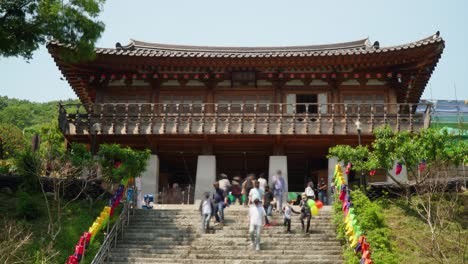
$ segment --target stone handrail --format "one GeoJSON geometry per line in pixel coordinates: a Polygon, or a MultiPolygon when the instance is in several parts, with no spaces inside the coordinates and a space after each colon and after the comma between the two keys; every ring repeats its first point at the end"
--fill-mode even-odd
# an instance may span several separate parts
{"type": "Polygon", "coordinates": [[[387,124],[396,131],[406,130],[415,131],[429,126],[430,114],[430,104],[352,104],[338,103],[320,104],[308,103],[282,104],[260,103],[253,104],[229,103],[197,103],[177,104],[155,103],[104,103],[88,105],[60,105],[59,116],[59,124],[63,133],[67,135],[82,135],[91,134],[93,124],[100,124],[100,130],[94,133],[105,134],[131,135],[146,134],[264,134],[268,135],[309,134],[323,135],[332,134],[340,135],[357,133],[355,124],[358,120],[361,124],[363,134],[371,134],[376,127],[387,124]]]}

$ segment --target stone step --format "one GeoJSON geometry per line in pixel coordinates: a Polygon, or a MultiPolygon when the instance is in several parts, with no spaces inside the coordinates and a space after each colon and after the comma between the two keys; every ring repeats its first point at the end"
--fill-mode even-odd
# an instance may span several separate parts
{"type": "MultiPolygon", "coordinates": [[[[197,213],[185,214],[160,214],[156,213],[142,214],[137,214],[131,215],[131,217],[142,218],[148,217],[169,219],[178,218],[182,218],[199,217],[201,216],[199,212],[195,212],[197,213]]],[[[226,216],[239,217],[248,216],[248,211],[242,212],[223,211],[226,216]]],[[[324,213],[320,212],[319,215],[312,217],[321,218],[332,218],[333,216],[332,214],[324,213]]],[[[281,217],[284,215],[281,213],[272,213],[274,214],[268,216],[275,217],[281,217]]],[[[300,214],[293,214],[293,216],[297,216],[300,214]]]]}
{"type": "MultiPolygon", "coordinates": [[[[193,233],[199,233],[201,230],[201,225],[182,225],[176,226],[160,225],[156,225],[146,224],[148,225],[131,226],[124,231],[147,233],[170,233],[183,234],[192,232],[193,233]]],[[[212,232],[230,234],[244,233],[248,233],[249,227],[244,225],[238,226],[232,226],[227,224],[223,226],[219,225],[210,225],[209,230],[212,232]]],[[[280,225],[276,225],[274,226],[265,226],[262,228],[262,232],[273,233],[282,233],[286,230],[286,226],[280,225]]],[[[319,232],[335,232],[335,228],[332,226],[317,225],[311,224],[310,226],[310,230],[315,230],[319,232]]],[[[293,223],[291,226],[291,230],[300,229],[303,227],[300,223],[293,223]]]]}
{"type": "MultiPolygon", "coordinates": [[[[241,237],[246,236],[249,234],[248,230],[217,230],[215,231],[211,230],[206,234],[201,233],[201,231],[197,232],[189,231],[175,231],[173,232],[165,230],[147,230],[133,229],[125,230],[124,235],[129,235],[136,236],[141,235],[141,237],[149,237],[149,233],[153,238],[164,237],[181,237],[198,236],[209,237],[215,236],[226,237],[241,237]]],[[[262,236],[267,237],[275,237],[279,238],[284,237],[288,237],[296,235],[301,235],[304,233],[298,225],[296,228],[292,227],[291,229],[291,233],[286,233],[285,228],[275,229],[270,228],[262,230],[262,236]]],[[[336,233],[332,230],[326,230],[311,228],[309,231],[310,234],[320,234],[334,237],[336,233]]]]}
{"type": "MultiPolygon", "coordinates": [[[[251,249],[249,245],[239,247],[219,247],[215,248],[211,247],[206,247],[192,246],[183,248],[183,246],[179,249],[156,249],[150,248],[146,249],[138,248],[119,248],[111,250],[111,252],[125,254],[123,253],[142,254],[187,254],[191,253],[202,254],[217,254],[221,255],[227,252],[241,251],[245,251],[247,249],[251,249]]],[[[256,252],[256,254],[265,255],[276,255],[293,254],[300,255],[307,254],[310,252],[320,252],[324,254],[331,254],[340,255],[343,249],[339,246],[329,246],[325,249],[320,247],[312,245],[307,246],[308,251],[292,249],[266,249],[256,252]]],[[[251,254],[251,250],[245,253],[251,254]]]]}
{"type": "MultiPolygon", "coordinates": [[[[196,252],[197,253],[179,254],[176,253],[172,254],[130,253],[119,253],[111,252],[110,257],[112,259],[138,258],[159,259],[201,259],[212,260],[217,259],[246,260],[263,260],[267,257],[263,254],[257,254],[257,251],[251,249],[242,251],[242,253],[229,251],[227,252],[222,252],[218,254],[208,253],[204,254],[196,252]]],[[[340,253],[335,251],[326,252],[309,252],[305,254],[292,254],[285,252],[281,253],[283,254],[274,255],[274,260],[290,260],[298,257],[308,259],[336,260],[340,258],[340,253]]]]}
{"type": "MultiPolygon", "coordinates": [[[[325,258],[303,259],[299,256],[295,256],[295,259],[275,260],[267,259],[269,258],[258,260],[247,259],[237,260],[236,258],[232,259],[210,259],[209,263],[212,264],[233,264],[231,263],[240,264],[303,264],[343,264],[341,257],[325,258]]],[[[132,258],[110,258],[108,263],[120,264],[125,263],[143,264],[143,263],[174,264],[206,264],[208,260],[204,259],[180,259],[148,258],[141,258],[136,257],[132,258]]]]}
{"type": "Polygon", "coordinates": [[[176,205],[174,206],[157,206],[166,209],[146,210],[137,210],[131,218],[129,225],[115,247],[110,250],[109,263],[165,263],[176,264],[181,263],[200,264],[211,263],[218,264],[237,263],[242,264],[273,263],[283,264],[290,263],[322,263],[335,264],[342,263],[342,247],[336,238],[335,227],[332,222],[331,209],[321,210],[321,214],[311,220],[311,234],[304,234],[301,229],[299,217],[294,215],[292,221],[292,234],[285,233],[286,227],[282,225],[284,217],[279,212],[268,218],[276,225],[263,228],[261,250],[259,251],[252,250],[248,234],[247,208],[240,206],[232,206],[225,209],[225,226],[215,225],[214,220],[210,224],[209,234],[200,234],[201,218],[198,211],[198,207],[176,205]]]}
{"type": "MultiPolygon", "coordinates": [[[[173,246],[180,245],[187,245],[188,243],[192,243],[192,245],[197,244],[197,246],[213,246],[217,245],[222,246],[243,246],[249,243],[248,237],[229,240],[222,238],[206,240],[198,240],[194,244],[193,240],[185,239],[176,240],[164,239],[146,239],[130,238],[126,238],[122,240],[117,244],[136,245],[146,245],[144,246],[161,245],[173,246]]],[[[270,248],[282,247],[287,248],[294,248],[297,246],[312,244],[316,246],[321,246],[325,247],[331,245],[341,245],[338,241],[334,240],[324,237],[303,237],[291,236],[293,237],[282,239],[262,239],[262,243],[266,245],[270,248]]]]}

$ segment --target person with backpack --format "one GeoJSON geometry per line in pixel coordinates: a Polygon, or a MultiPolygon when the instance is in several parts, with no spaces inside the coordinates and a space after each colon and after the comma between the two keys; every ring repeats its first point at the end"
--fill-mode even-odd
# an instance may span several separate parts
{"type": "Polygon", "coordinates": [[[234,198],[233,204],[235,204],[236,200],[238,200],[240,205],[242,205],[242,188],[240,182],[241,181],[240,176],[235,176],[233,179],[231,188],[232,194],[234,198]]]}
{"type": "Polygon", "coordinates": [[[272,182],[274,195],[277,202],[276,210],[278,212],[282,211],[283,205],[283,193],[287,190],[286,185],[286,183],[281,170],[277,170],[276,174],[272,176],[273,181],[272,182]]]}
{"type": "Polygon", "coordinates": [[[201,216],[201,227],[202,233],[206,233],[209,228],[209,225],[212,214],[214,210],[213,205],[208,192],[207,192],[205,193],[204,194],[204,199],[201,201],[199,209],[201,216]]]}
{"type": "Polygon", "coordinates": [[[231,189],[231,184],[229,180],[227,175],[223,173],[221,173],[220,176],[219,184],[220,188],[221,189],[227,194],[231,189]]]}

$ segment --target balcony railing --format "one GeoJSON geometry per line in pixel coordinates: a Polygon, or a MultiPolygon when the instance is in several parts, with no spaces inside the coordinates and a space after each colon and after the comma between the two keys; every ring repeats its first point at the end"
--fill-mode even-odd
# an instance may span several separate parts
{"type": "Polygon", "coordinates": [[[376,127],[386,124],[396,131],[417,131],[430,125],[430,105],[426,104],[347,104],[341,103],[319,104],[226,104],[218,103],[210,104],[206,103],[200,104],[103,103],[90,105],[72,104],[59,106],[59,122],[60,128],[65,135],[85,135],[93,133],[108,135],[146,135],[169,134],[252,134],[275,135],[336,135],[357,134],[355,122],[360,121],[362,134],[371,134],[376,127]]]}

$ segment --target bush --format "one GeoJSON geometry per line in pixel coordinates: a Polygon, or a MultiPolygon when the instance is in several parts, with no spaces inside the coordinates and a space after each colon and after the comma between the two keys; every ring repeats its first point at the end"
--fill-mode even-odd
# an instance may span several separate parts
{"type": "Polygon", "coordinates": [[[18,196],[16,207],[16,217],[28,220],[31,220],[36,219],[40,217],[42,213],[41,209],[41,205],[38,200],[32,197],[32,196],[25,192],[22,191],[17,193],[17,198],[18,196]]]}
{"type": "MultiPolygon", "coordinates": [[[[377,201],[373,202],[363,193],[359,190],[355,190],[350,193],[352,202],[354,206],[354,211],[357,218],[357,222],[360,226],[370,245],[372,255],[370,256],[375,264],[396,264],[401,262],[395,250],[395,243],[392,239],[391,229],[386,225],[382,205],[377,201]]],[[[344,218],[341,203],[337,202],[334,205],[334,222],[337,226],[337,230],[338,238],[345,241],[346,240],[344,218]]],[[[344,259],[346,264],[358,264],[359,260],[360,254],[356,255],[346,242],[344,242],[345,246],[344,259]]]]}

